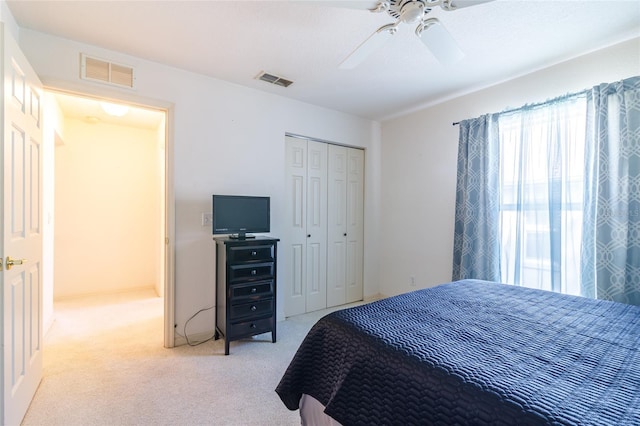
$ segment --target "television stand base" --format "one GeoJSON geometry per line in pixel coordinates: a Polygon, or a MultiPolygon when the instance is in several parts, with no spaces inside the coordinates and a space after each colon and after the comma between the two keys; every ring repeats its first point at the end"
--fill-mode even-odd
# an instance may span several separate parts
{"type": "Polygon", "coordinates": [[[245,234],[232,234],[228,236],[230,237],[228,238],[235,240],[256,239],[255,235],[245,234]]]}

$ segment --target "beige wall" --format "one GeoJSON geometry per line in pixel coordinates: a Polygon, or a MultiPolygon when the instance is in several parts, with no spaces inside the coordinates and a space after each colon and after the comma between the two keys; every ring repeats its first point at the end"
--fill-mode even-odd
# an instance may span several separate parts
{"type": "Polygon", "coordinates": [[[143,288],[155,288],[158,280],[158,230],[160,226],[160,185],[158,131],[99,123],[91,124],[79,119],[65,119],[64,145],[56,147],[55,156],[55,211],[54,298],[58,299],[88,294],[95,294],[143,288]]]}

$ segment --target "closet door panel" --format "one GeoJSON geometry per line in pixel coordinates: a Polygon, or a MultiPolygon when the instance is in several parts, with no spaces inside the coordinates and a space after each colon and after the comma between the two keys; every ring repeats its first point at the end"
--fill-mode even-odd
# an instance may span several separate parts
{"type": "Polygon", "coordinates": [[[347,148],[329,144],[328,175],[328,210],[329,214],[328,223],[328,257],[327,306],[330,307],[344,304],[346,300],[346,257],[347,225],[346,221],[347,207],[347,148]]]}
{"type": "Polygon", "coordinates": [[[346,294],[345,303],[349,303],[363,299],[363,258],[364,236],[363,220],[364,210],[364,151],[357,149],[348,149],[347,154],[347,179],[348,181],[346,199],[346,232],[347,236],[346,265],[347,280],[346,285],[346,294]]]}
{"type": "Polygon", "coordinates": [[[306,237],[307,241],[306,262],[306,313],[326,308],[327,255],[327,144],[319,142],[307,141],[308,157],[308,162],[307,174],[308,178],[307,193],[307,218],[306,237]]]}
{"type": "Polygon", "coordinates": [[[294,138],[287,137],[285,142],[286,158],[285,164],[286,170],[286,206],[285,211],[286,235],[281,244],[281,251],[283,259],[282,278],[280,288],[284,295],[284,306],[285,316],[299,315],[306,312],[306,298],[305,294],[306,278],[306,261],[307,239],[306,235],[307,209],[307,146],[306,141],[294,138]]]}

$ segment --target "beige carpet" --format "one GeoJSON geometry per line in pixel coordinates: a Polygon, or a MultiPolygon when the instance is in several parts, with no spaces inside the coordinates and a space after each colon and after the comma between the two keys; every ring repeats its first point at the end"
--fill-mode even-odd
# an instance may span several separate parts
{"type": "Polygon", "coordinates": [[[299,425],[298,411],[291,412],[282,404],[274,390],[299,344],[315,321],[329,311],[304,315],[278,323],[278,342],[273,344],[269,333],[251,339],[231,343],[231,355],[225,357],[223,340],[211,341],[195,347],[183,346],[171,349],[163,349],[162,318],[162,300],[149,291],[79,299],[55,304],[56,320],[45,339],[44,354],[44,377],[22,425],[299,425]]]}

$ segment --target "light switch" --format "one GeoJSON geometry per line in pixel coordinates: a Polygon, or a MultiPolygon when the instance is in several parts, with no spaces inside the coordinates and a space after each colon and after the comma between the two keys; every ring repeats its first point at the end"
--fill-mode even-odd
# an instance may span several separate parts
{"type": "Polygon", "coordinates": [[[201,223],[203,227],[212,226],[212,213],[207,213],[203,212],[202,214],[202,218],[201,223]]]}

